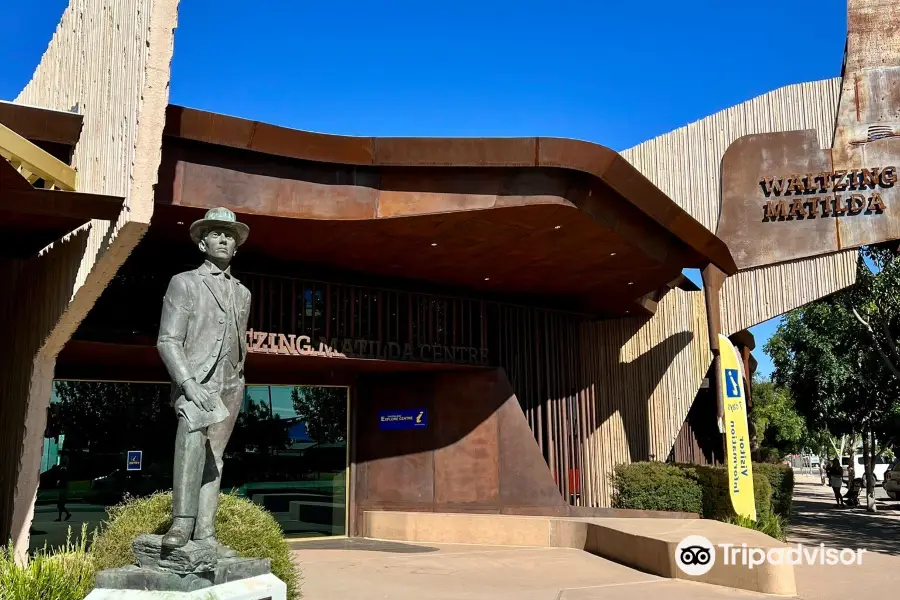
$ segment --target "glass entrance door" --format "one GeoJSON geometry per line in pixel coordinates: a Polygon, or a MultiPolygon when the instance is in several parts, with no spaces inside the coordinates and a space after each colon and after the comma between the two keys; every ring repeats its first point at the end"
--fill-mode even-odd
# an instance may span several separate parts
{"type": "Polygon", "coordinates": [[[244,439],[232,440],[230,446],[235,448],[235,456],[227,462],[224,476],[239,493],[273,513],[287,536],[299,537],[341,536],[346,534],[347,515],[348,417],[348,388],[312,386],[263,386],[249,385],[242,414],[244,439]]]}

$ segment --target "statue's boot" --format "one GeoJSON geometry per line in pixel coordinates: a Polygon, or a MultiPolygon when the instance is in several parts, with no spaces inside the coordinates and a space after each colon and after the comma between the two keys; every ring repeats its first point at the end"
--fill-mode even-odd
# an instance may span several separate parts
{"type": "Polygon", "coordinates": [[[222,544],[213,536],[210,536],[202,539],[194,539],[195,543],[212,547],[216,550],[217,559],[234,558],[239,556],[238,552],[231,548],[222,544]]]}
{"type": "Polygon", "coordinates": [[[164,548],[179,548],[185,545],[190,541],[194,526],[194,518],[188,517],[174,517],[172,525],[168,531],[163,537],[161,543],[164,548]]]}

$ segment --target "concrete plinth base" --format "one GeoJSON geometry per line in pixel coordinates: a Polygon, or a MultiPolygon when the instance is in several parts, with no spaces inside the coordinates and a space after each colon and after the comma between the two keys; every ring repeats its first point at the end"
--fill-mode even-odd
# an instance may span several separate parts
{"type": "Polygon", "coordinates": [[[227,583],[216,585],[193,591],[176,592],[172,591],[121,589],[95,588],[84,600],[286,600],[286,584],[272,574],[266,574],[227,583]]]}

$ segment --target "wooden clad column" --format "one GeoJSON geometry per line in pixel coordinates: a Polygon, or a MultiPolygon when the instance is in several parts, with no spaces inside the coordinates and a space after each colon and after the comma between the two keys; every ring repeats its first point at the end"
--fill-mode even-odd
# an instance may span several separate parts
{"type": "Polygon", "coordinates": [[[717,421],[720,433],[724,433],[723,419],[724,415],[724,405],[723,386],[720,380],[720,350],[717,336],[721,333],[721,318],[720,295],[725,278],[725,273],[710,263],[702,272],[702,278],[706,303],[708,330],[710,347],[714,357],[714,369],[716,384],[717,414],[717,421]]]}
{"type": "Polygon", "coordinates": [[[721,332],[721,310],[720,301],[721,289],[726,278],[725,273],[710,263],[702,272],[702,278],[706,303],[708,331],[711,351],[713,355],[713,370],[714,376],[709,382],[715,381],[716,409],[716,421],[719,434],[721,456],[725,457],[724,402],[724,383],[721,379],[720,352],[718,336],[721,332]]]}

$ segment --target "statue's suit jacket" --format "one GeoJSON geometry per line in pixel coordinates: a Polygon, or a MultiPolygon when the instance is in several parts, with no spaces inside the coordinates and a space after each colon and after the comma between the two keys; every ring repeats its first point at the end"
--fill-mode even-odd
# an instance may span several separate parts
{"type": "MultiPolygon", "coordinates": [[[[221,294],[214,278],[225,276],[211,274],[211,265],[206,262],[198,268],[173,276],[164,298],[157,348],[178,393],[185,381],[193,377],[199,383],[204,381],[215,366],[220,355],[226,361],[227,349],[222,348],[226,335],[226,303],[229,299],[221,294]]],[[[240,362],[238,372],[242,373],[247,351],[246,332],[249,315],[251,293],[236,278],[232,277],[234,291],[233,298],[238,337],[234,342],[240,345],[240,362]]]]}

